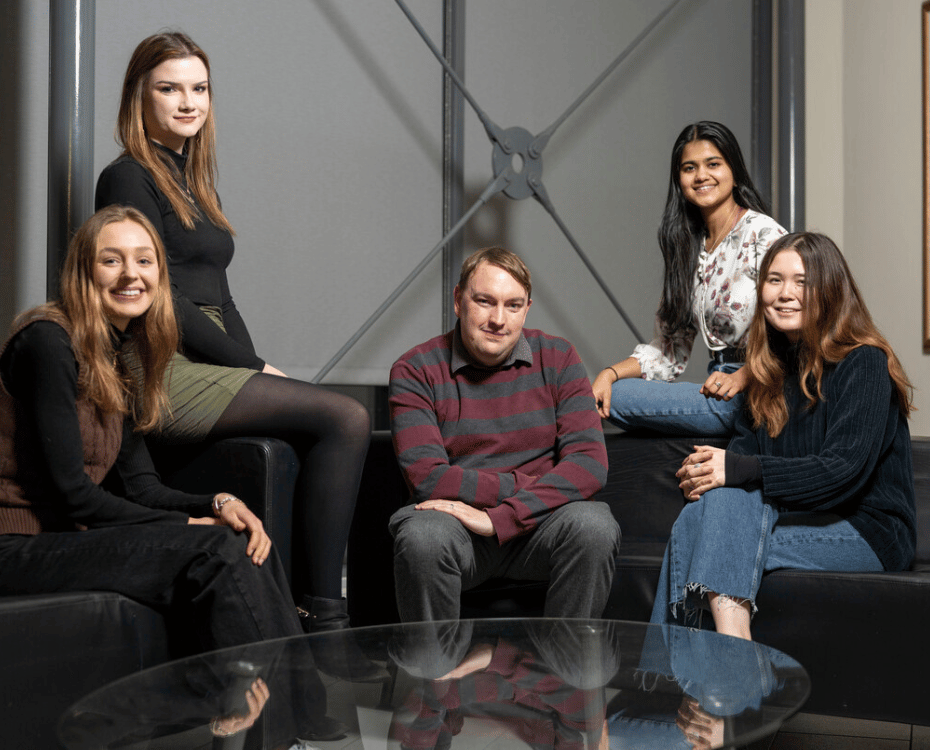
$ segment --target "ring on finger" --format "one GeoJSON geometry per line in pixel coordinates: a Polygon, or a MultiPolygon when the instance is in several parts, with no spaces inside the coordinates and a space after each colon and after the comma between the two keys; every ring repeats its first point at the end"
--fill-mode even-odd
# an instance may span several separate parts
{"type": "Polygon", "coordinates": [[[715,384],[718,388],[722,386],[722,382],[718,380],[719,381],[715,381],[715,384]]]}

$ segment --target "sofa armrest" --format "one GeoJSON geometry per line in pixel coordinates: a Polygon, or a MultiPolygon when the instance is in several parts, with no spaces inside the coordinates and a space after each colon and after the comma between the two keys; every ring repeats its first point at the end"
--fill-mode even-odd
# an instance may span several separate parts
{"type": "Polygon", "coordinates": [[[3,645],[3,675],[0,681],[0,723],[3,727],[3,746],[9,748],[42,748],[59,747],[56,737],[56,720],[67,707],[91,691],[138,670],[162,663],[169,658],[169,639],[162,616],[152,609],[113,592],[76,592],[0,597],[0,641],[3,645]]]}
{"type": "Polygon", "coordinates": [[[291,445],[281,440],[263,437],[237,437],[192,445],[176,446],[149,445],[157,469],[166,485],[189,492],[208,494],[227,491],[242,499],[262,521],[275,546],[294,589],[299,586],[292,575],[294,556],[303,545],[293,545],[293,500],[300,461],[291,445]]]}

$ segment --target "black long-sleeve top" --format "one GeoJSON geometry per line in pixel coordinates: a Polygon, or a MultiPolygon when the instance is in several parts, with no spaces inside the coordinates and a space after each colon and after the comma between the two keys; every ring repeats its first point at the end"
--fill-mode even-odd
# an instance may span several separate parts
{"type": "MultiPolygon", "coordinates": [[[[98,178],[95,200],[96,209],[115,204],[130,205],[142,211],[153,223],[165,245],[184,351],[195,360],[232,367],[244,367],[261,371],[265,363],[256,353],[247,329],[231,296],[226,271],[234,254],[234,242],[229,232],[214,225],[195,202],[200,215],[192,231],[184,228],[165,194],[159,189],[150,173],[129,155],[123,155],[106,167],[98,178]],[[225,333],[201,310],[200,306],[212,306],[221,309],[225,333]]],[[[176,169],[175,179],[186,190],[184,172],[187,156],[154,144],[176,169]]]]}
{"type": "Polygon", "coordinates": [[[101,485],[96,485],[84,471],[83,445],[76,404],[78,397],[78,367],[68,335],[60,325],[49,321],[39,321],[29,325],[12,339],[0,360],[0,376],[7,391],[17,402],[17,419],[31,420],[39,440],[25,449],[38,452],[47,471],[47,485],[41,503],[59,508],[61,519],[95,528],[159,521],[186,525],[189,515],[209,515],[212,496],[194,495],[170,489],[161,484],[141,435],[133,429],[131,419],[124,420],[120,450],[115,464],[101,485]]]}
{"type": "Polygon", "coordinates": [[[829,511],[846,518],[875,552],[886,570],[903,570],[911,563],[916,545],[916,512],[910,437],[907,422],[900,412],[895,386],[888,373],[886,354],[873,346],[855,348],[841,362],[826,367],[822,380],[823,399],[811,410],[800,385],[796,360],[786,346],[788,371],[784,388],[790,418],[781,434],[772,439],[764,428],[753,429],[747,412],[740,417],[728,451],[757,458],[764,497],[788,510],[829,511]]]}

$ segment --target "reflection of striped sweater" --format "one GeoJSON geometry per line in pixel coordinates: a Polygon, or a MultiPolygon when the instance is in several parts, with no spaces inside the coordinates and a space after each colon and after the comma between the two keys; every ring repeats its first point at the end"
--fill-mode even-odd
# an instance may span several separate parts
{"type": "MultiPolygon", "coordinates": [[[[413,750],[431,750],[442,745],[442,734],[455,736],[461,733],[466,717],[493,718],[497,726],[511,730],[513,738],[524,741],[529,748],[549,748],[553,750],[584,750],[586,735],[601,736],[604,719],[602,711],[603,697],[600,690],[582,690],[565,682],[536,657],[501,639],[494,648],[490,664],[482,670],[451,681],[424,681],[407,697],[402,710],[396,711],[389,736],[403,748],[413,750]]],[[[505,735],[501,745],[507,746],[510,737],[505,735]]]]}
{"type": "Polygon", "coordinates": [[[526,328],[510,358],[499,368],[487,369],[469,364],[456,329],[410,350],[395,363],[391,370],[390,407],[395,450],[415,502],[431,499],[456,499],[488,511],[500,543],[533,530],[550,512],[569,501],[590,499],[604,484],[607,471],[606,448],[589,381],[576,351],[566,340],[526,328]]]}

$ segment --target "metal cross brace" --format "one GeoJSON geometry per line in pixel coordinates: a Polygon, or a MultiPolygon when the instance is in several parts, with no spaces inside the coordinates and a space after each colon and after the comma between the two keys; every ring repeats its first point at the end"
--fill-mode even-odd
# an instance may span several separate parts
{"type": "Polygon", "coordinates": [[[639,342],[644,339],[558,214],[542,182],[542,153],[555,131],[670,13],[683,0],[672,0],[608,66],[582,94],[547,128],[535,136],[522,127],[501,128],[482,110],[453,69],[402,0],[394,0],[438,60],[447,74],[474,110],[492,143],[492,167],[494,175],[473,205],[358,330],[317,374],[312,382],[319,383],[386,310],[406,289],[450,240],[462,229],[479,208],[500,191],[513,200],[521,200],[532,196],[545,208],[639,342]]]}

